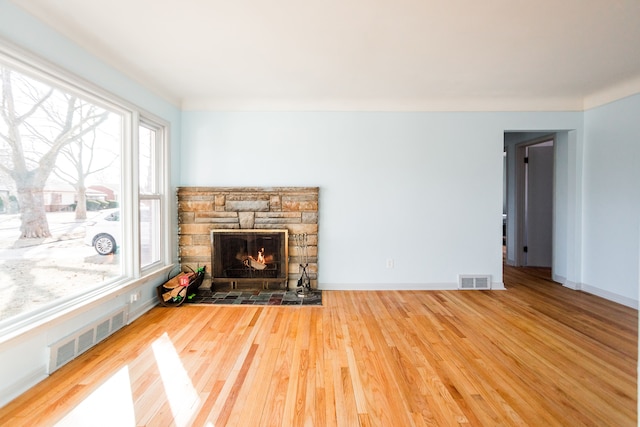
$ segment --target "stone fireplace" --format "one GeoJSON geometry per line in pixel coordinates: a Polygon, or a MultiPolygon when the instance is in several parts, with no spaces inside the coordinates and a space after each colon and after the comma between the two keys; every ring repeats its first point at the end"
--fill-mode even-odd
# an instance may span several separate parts
{"type": "Polygon", "coordinates": [[[294,290],[305,266],[313,288],[317,288],[318,260],[318,187],[180,187],[177,191],[179,226],[179,262],[194,269],[205,266],[206,274],[203,286],[212,285],[214,289],[288,287],[294,290]],[[302,235],[306,244],[306,249],[298,246],[302,235]]]}

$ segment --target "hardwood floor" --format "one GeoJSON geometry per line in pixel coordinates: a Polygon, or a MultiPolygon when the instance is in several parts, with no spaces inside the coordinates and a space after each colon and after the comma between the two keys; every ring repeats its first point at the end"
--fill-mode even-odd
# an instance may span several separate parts
{"type": "Polygon", "coordinates": [[[544,426],[637,426],[637,376],[638,324],[637,311],[545,280],[538,272],[505,268],[506,291],[452,291],[324,292],[324,307],[260,307],[184,306],[177,308],[156,308],[63,368],[0,410],[0,425],[50,426],[63,419],[62,425],[237,426],[328,426],[517,425],[544,426]]]}

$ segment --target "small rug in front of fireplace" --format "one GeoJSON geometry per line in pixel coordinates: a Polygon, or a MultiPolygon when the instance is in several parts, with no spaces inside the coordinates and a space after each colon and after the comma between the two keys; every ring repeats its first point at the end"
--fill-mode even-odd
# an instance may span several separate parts
{"type": "Polygon", "coordinates": [[[237,291],[214,291],[200,288],[192,298],[188,298],[184,303],[201,304],[226,305],[259,305],[270,306],[291,305],[318,306],[322,306],[322,291],[315,291],[309,294],[304,297],[300,297],[295,290],[290,291],[278,290],[257,290],[253,291],[249,290],[237,291]]]}

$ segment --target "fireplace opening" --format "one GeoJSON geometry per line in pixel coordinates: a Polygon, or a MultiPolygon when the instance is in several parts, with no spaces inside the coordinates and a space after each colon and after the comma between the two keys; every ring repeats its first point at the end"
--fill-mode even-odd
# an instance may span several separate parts
{"type": "Polygon", "coordinates": [[[288,230],[266,230],[262,229],[242,230],[225,230],[211,230],[211,264],[212,288],[217,284],[224,283],[231,284],[231,288],[236,288],[238,284],[261,284],[263,288],[268,288],[269,283],[281,283],[286,284],[288,277],[288,230]]]}

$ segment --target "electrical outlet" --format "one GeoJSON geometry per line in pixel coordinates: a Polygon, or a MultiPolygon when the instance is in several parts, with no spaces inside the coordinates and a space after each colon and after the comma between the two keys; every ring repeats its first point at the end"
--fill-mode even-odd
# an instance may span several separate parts
{"type": "Polygon", "coordinates": [[[390,258],[386,260],[386,268],[389,269],[395,268],[394,267],[394,260],[390,258]]]}
{"type": "Polygon", "coordinates": [[[141,291],[138,291],[135,293],[130,294],[130,303],[134,303],[138,301],[141,297],[141,291]]]}

